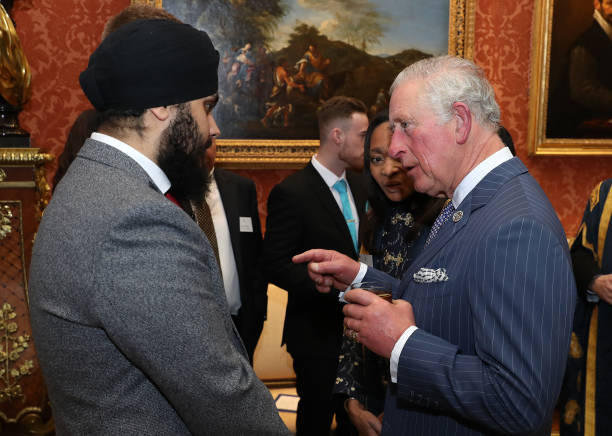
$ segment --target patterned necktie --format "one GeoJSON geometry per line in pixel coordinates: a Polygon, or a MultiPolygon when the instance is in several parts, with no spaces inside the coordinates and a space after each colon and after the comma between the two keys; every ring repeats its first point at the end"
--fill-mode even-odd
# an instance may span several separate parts
{"type": "Polygon", "coordinates": [[[220,267],[220,262],[217,239],[210,209],[204,198],[201,202],[191,202],[191,206],[197,223],[204,232],[207,237],[214,252],[217,263],[220,267]]]}
{"type": "Polygon", "coordinates": [[[339,193],[341,201],[342,207],[342,212],[347,224],[353,243],[356,252],[358,252],[357,237],[357,229],[356,225],[351,209],[346,186],[346,182],[344,179],[340,179],[333,185],[333,189],[334,189],[339,193]]]}
{"type": "Polygon", "coordinates": [[[431,229],[425,244],[425,246],[429,245],[432,240],[436,237],[439,231],[442,226],[454,212],[455,210],[454,206],[451,200],[447,200],[447,203],[438,216],[434,222],[431,229]]]}

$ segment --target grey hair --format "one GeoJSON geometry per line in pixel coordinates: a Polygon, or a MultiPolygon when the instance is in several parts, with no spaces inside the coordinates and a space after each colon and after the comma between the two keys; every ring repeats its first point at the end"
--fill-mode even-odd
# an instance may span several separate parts
{"type": "Polygon", "coordinates": [[[390,95],[404,80],[425,80],[424,90],[419,95],[423,103],[427,104],[438,118],[441,124],[449,121],[453,114],[452,105],[456,102],[461,102],[467,105],[475,118],[482,125],[497,131],[500,121],[500,109],[495,99],[494,90],[486,78],[482,69],[469,60],[448,55],[423,59],[408,66],[397,76],[390,88],[390,95]]]}

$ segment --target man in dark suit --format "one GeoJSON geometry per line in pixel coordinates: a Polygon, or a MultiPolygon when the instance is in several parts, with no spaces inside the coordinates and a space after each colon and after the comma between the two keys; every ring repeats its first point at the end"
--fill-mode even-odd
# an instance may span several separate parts
{"type": "MultiPolygon", "coordinates": [[[[493,434],[550,435],[552,416],[564,373],[575,300],[575,286],[565,233],[548,199],[522,163],[504,145],[496,133],[500,116],[492,88],[479,68],[468,60],[446,56],[419,61],[402,71],[391,87],[390,117],[393,133],[389,153],[401,161],[417,191],[451,199],[432,227],[426,246],[400,280],[392,280],[393,304],[363,290],[350,290],[344,297],[350,303],[344,309],[347,335],[390,360],[391,383],[386,398],[382,434],[474,435],[493,434]]],[[[309,272],[320,290],[326,292],[332,283],[339,288],[355,281],[390,281],[390,277],[338,253],[314,249],[293,259],[298,262],[310,261],[309,272]]]]}
{"type": "Polygon", "coordinates": [[[225,291],[232,318],[243,341],[252,365],[254,352],[262,330],[267,308],[267,282],[260,268],[262,249],[262,237],[255,184],[251,180],[220,168],[215,168],[216,150],[216,141],[213,137],[211,146],[206,150],[206,166],[210,171],[210,184],[205,199],[209,208],[214,226],[217,251],[225,291]]]}
{"type": "Polygon", "coordinates": [[[173,20],[137,20],[108,35],[92,55],[87,68],[80,76],[81,88],[100,115],[99,127],[85,143],[55,191],[39,227],[30,265],[30,314],[35,343],[48,390],[58,434],[99,435],[145,434],[150,435],[288,435],[270,394],[252,370],[246,352],[232,322],[214,254],[202,231],[183,211],[163,195],[173,184],[195,201],[202,198],[206,185],[203,154],[219,131],[211,114],[218,97],[218,53],[205,33],[173,20]]]}
{"type": "MultiPolygon", "coordinates": [[[[347,97],[334,97],[323,104],[318,114],[320,138],[320,148],[309,164],[274,187],[268,199],[268,213],[264,246],[264,265],[268,280],[288,292],[288,301],[282,339],[292,357],[297,380],[297,392],[300,397],[297,420],[297,434],[301,436],[312,435],[328,435],[333,415],[332,398],[331,394],[335,378],[342,332],[342,308],[335,291],[328,295],[319,294],[308,276],[306,265],[296,265],[291,262],[292,256],[310,248],[321,247],[337,250],[354,259],[358,258],[357,236],[359,219],[364,211],[366,196],[360,175],[347,170],[362,167],[364,136],[368,127],[367,110],[363,102],[347,97]],[[337,188],[342,189],[337,183],[344,184],[345,192],[343,196],[337,188]]],[[[339,417],[339,426],[343,426],[343,417],[339,417]]]]}

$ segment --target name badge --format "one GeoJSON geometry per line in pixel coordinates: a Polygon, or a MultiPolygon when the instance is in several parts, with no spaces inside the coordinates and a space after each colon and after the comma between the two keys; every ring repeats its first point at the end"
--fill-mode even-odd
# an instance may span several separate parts
{"type": "Polygon", "coordinates": [[[253,226],[251,217],[239,217],[239,224],[240,232],[253,232],[253,226]]]}

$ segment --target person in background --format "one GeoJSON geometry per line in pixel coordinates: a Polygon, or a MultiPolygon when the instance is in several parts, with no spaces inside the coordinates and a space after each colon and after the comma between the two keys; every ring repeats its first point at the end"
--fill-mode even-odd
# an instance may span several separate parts
{"type": "Polygon", "coordinates": [[[428,58],[411,64],[398,75],[391,88],[390,117],[393,132],[389,154],[400,160],[418,192],[450,200],[433,224],[422,251],[399,280],[330,250],[312,250],[295,257],[294,262],[309,262],[309,273],[321,292],[329,292],[330,287],[343,288],[357,282],[392,282],[392,303],[362,289],[352,289],[343,296],[348,303],[344,308],[346,333],[390,361],[391,386],[387,389],[382,434],[476,435],[506,433],[528,435],[550,435],[553,412],[562,382],[569,345],[576,290],[565,233],[550,202],[522,162],[505,147],[497,134],[500,112],[493,91],[482,70],[469,60],[448,56],[428,58]]]}
{"type": "Polygon", "coordinates": [[[612,299],[612,228],[611,224],[612,210],[612,178],[599,183],[593,190],[587,203],[581,224],[571,247],[571,252],[578,293],[568,362],[560,406],[561,415],[560,434],[564,436],[593,435],[608,435],[612,426],[612,380],[610,376],[612,372],[612,299]]]}
{"type": "Polygon", "coordinates": [[[33,335],[52,406],[57,434],[100,435],[138,434],[155,435],[289,435],[267,387],[255,375],[230,315],[219,269],[212,248],[200,228],[175,204],[164,195],[172,185],[188,186],[187,197],[198,202],[206,190],[205,152],[219,132],[211,112],[218,99],[218,53],[207,34],[188,25],[165,19],[148,19],[128,23],[106,37],[92,55],[79,80],[85,94],[100,115],[99,129],[88,138],[54,193],[38,229],[30,266],[29,299],[33,335]]]}
{"type": "MultiPolygon", "coordinates": [[[[370,123],[365,139],[364,158],[364,171],[369,195],[368,200],[369,208],[360,226],[361,256],[364,260],[370,260],[372,265],[398,279],[423,248],[430,227],[446,200],[432,198],[414,191],[412,183],[401,166],[401,162],[388,155],[391,133],[387,111],[374,116],[370,123]]],[[[345,336],[342,343],[334,392],[343,402],[352,423],[360,436],[380,435],[385,392],[389,379],[388,360],[376,355],[358,343],[345,336]]]]}
{"type": "Polygon", "coordinates": [[[179,192],[173,191],[183,209],[187,211],[200,226],[211,243],[220,267],[225,291],[232,319],[243,341],[252,365],[255,349],[262,331],[267,311],[267,283],[260,266],[262,250],[262,236],[258,208],[257,194],[255,184],[251,180],[215,166],[217,148],[214,136],[211,145],[206,151],[205,161],[210,183],[204,197],[205,207],[200,209],[197,202],[190,202],[179,192]]]}
{"type": "MultiPolygon", "coordinates": [[[[74,159],[87,138],[97,129],[99,122],[99,115],[95,109],[88,109],[79,114],[69,131],[65,145],[58,159],[58,167],[52,181],[53,191],[61,179],[74,159]]],[[[124,25],[139,19],[167,19],[179,22],[177,18],[163,9],[145,5],[130,5],[108,20],[104,27],[101,37],[102,40],[119,28],[124,25]]]]}
{"type": "Polygon", "coordinates": [[[358,259],[358,239],[359,224],[365,209],[366,195],[361,175],[348,170],[353,167],[361,170],[363,163],[363,142],[368,126],[367,109],[361,101],[348,97],[338,96],[330,99],[323,104],[318,113],[320,140],[319,150],[306,167],[288,177],[272,189],[268,201],[268,212],[264,244],[263,265],[269,281],[289,293],[282,339],[293,359],[299,401],[296,422],[298,436],[320,436],[329,434],[335,408],[338,434],[347,434],[348,420],[342,407],[333,407],[332,395],[342,334],[342,306],[335,291],[328,295],[319,294],[308,276],[306,265],[292,264],[291,257],[307,249],[321,247],[338,250],[353,259],[358,259]]]}

